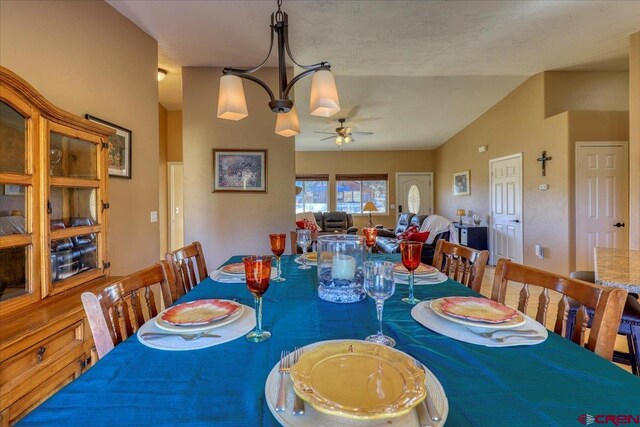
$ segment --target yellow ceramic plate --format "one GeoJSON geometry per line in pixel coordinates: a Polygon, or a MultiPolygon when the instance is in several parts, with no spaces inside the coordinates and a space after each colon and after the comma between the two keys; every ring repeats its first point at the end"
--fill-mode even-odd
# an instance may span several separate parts
{"type": "Polygon", "coordinates": [[[317,252],[309,252],[304,255],[309,262],[317,262],[317,252]]]}
{"type": "Polygon", "coordinates": [[[358,341],[345,341],[325,344],[303,354],[298,363],[293,366],[290,373],[296,393],[318,411],[329,414],[359,420],[376,420],[401,416],[409,412],[426,397],[425,378],[424,372],[415,366],[412,358],[401,352],[382,345],[358,341]]]}
{"type": "MultiPolygon", "coordinates": [[[[432,266],[422,263],[414,271],[414,275],[422,277],[436,276],[439,272],[437,268],[432,266]]],[[[408,276],[409,272],[404,266],[401,262],[396,262],[394,266],[394,273],[401,276],[408,276]]]]}

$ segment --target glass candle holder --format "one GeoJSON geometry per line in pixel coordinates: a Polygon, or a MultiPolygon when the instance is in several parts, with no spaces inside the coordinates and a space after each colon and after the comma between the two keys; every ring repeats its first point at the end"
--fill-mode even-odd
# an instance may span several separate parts
{"type": "Polygon", "coordinates": [[[362,301],[366,296],[363,286],[363,273],[362,269],[365,256],[365,238],[361,236],[349,235],[318,236],[317,272],[319,285],[318,296],[324,300],[336,303],[351,303],[362,301]]]}

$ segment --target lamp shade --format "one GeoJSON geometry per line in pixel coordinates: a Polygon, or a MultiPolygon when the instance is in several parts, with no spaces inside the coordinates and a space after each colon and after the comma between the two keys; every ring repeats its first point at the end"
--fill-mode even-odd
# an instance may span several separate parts
{"type": "Polygon", "coordinates": [[[275,132],[277,134],[285,137],[289,137],[297,135],[300,133],[299,121],[296,108],[297,107],[293,106],[289,113],[278,113],[277,116],[275,132]]]}
{"type": "Polygon", "coordinates": [[[367,201],[363,207],[363,212],[378,212],[378,210],[376,206],[372,201],[367,201]]]}
{"type": "Polygon", "coordinates": [[[223,75],[220,79],[219,97],[218,102],[217,117],[219,118],[237,121],[247,117],[248,111],[241,78],[233,75],[223,75]]]}
{"type": "Polygon", "coordinates": [[[333,74],[328,70],[319,70],[314,73],[312,77],[310,100],[310,114],[323,117],[329,117],[340,111],[340,107],[338,95],[333,74]]]}
{"type": "Polygon", "coordinates": [[[458,209],[456,213],[457,216],[466,216],[466,213],[464,209],[458,209]]]}
{"type": "Polygon", "coordinates": [[[341,136],[338,136],[335,140],[335,142],[337,146],[341,146],[343,144],[344,140],[341,136]]]}
{"type": "Polygon", "coordinates": [[[166,70],[158,68],[157,72],[158,72],[157,76],[157,80],[160,81],[164,80],[168,72],[166,70]]]}

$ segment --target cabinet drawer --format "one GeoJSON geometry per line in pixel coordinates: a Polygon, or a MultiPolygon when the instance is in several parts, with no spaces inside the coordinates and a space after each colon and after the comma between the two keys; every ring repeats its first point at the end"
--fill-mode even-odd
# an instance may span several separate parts
{"type": "Polygon", "coordinates": [[[79,376],[82,372],[82,360],[86,357],[82,357],[67,365],[52,375],[45,381],[10,406],[0,414],[0,426],[13,424],[61,388],[79,376]]]}
{"type": "Polygon", "coordinates": [[[79,321],[65,328],[21,352],[7,359],[0,362],[0,389],[9,383],[13,383],[32,375],[34,371],[49,365],[54,362],[65,354],[82,345],[84,338],[84,321],[79,321]]]}

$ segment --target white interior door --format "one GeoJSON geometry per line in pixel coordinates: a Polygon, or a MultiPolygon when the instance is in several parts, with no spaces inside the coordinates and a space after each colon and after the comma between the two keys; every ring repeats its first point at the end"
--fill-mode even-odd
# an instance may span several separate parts
{"type": "Polygon", "coordinates": [[[593,247],[621,248],[626,249],[628,245],[628,233],[626,227],[628,207],[627,193],[628,177],[627,142],[617,142],[605,143],[576,143],[576,269],[594,271],[593,247]]]}
{"type": "Polygon", "coordinates": [[[169,250],[173,251],[184,246],[184,224],[183,201],[183,164],[178,162],[169,162],[168,181],[169,220],[169,250]]]}
{"type": "Polygon", "coordinates": [[[523,263],[522,203],[522,154],[490,160],[491,215],[490,222],[491,258],[492,264],[496,263],[499,258],[507,258],[519,263],[523,263]]]}
{"type": "Polygon", "coordinates": [[[432,206],[433,200],[432,189],[433,173],[396,173],[396,200],[398,207],[398,213],[412,213],[420,215],[428,215],[432,213],[432,206]]]}

